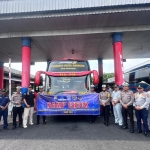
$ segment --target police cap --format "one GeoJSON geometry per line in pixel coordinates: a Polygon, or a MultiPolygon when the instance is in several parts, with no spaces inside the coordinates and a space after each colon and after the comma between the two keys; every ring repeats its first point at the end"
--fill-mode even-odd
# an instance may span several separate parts
{"type": "Polygon", "coordinates": [[[91,89],[92,88],[96,87],[94,85],[90,85],[91,89]]]}
{"type": "Polygon", "coordinates": [[[129,84],[125,82],[121,85],[124,87],[125,85],[126,87],[130,85],[129,84]]]}
{"type": "Polygon", "coordinates": [[[28,88],[32,88],[31,84],[30,86],[29,84],[28,88]]]}
{"type": "Polygon", "coordinates": [[[2,91],[0,92],[6,92],[6,89],[4,88],[0,90],[2,91]]]}
{"type": "Polygon", "coordinates": [[[116,88],[120,87],[116,84],[112,87],[116,88]]]}
{"type": "Polygon", "coordinates": [[[39,86],[39,89],[43,89],[44,87],[43,86],[39,86]]]}
{"type": "Polygon", "coordinates": [[[139,84],[137,88],[140,89],[145,88],[143,86],[139,84]]]}
{"type": "Polygon", "coordinates": [[[17,86],[16,89],[19,90],[23,87],[20,86],[17,86]]]}
{"type": "Polygon", "coordinates": [[[102,85],[102,88],[106,88],[106,85],[102,85]]]}

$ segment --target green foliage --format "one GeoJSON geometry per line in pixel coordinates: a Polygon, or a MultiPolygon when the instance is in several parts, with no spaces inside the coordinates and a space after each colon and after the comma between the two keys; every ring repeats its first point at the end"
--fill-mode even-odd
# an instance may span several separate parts
{"type": "Polygon", "coordinates": [[[110,78],[114,77],[114,73],[104,73],[103,76],[103,82],[107,82],[107,79],[110,78]]]}

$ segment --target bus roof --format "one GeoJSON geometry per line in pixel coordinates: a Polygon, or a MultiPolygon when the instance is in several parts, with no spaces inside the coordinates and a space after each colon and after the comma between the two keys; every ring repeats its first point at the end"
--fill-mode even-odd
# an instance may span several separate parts
{"type": "Polygon", "coordinates": [[[135,66],[124,71],[126,73],[135,71],[146,67],[150,68],[150,60],[148,61],[147,61],[138,65],[135,66]]]}

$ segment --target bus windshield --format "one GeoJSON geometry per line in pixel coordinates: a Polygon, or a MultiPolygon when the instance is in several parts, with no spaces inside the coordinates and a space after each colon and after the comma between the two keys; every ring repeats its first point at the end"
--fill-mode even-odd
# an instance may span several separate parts
{"type": "Polygon", "coordinates": [[[55,61],[50,63],[48,71],[55,72],[75,72],[86,71],[90,70],[89,65],[87,61],[72,61],[68,60],[66,61],[55,61]]]}
{"type": "Polygon", "coordinates": [[[89,86],[88,83],[89,85],[89,80],[88,76],[76,77],[53,77],[49,76],[49,88],[48,92],[50,92],[52,94],[62,93],[68,91],[74,91],[75,93],[84,94],[87,92],[89,86]]]}

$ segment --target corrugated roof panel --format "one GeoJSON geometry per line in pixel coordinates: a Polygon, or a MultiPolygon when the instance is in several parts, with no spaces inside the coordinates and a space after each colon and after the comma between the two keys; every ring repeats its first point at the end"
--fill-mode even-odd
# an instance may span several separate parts
{"type": "Polygon", "coordinates": [[[13,13],[29,12],[42,11],[60,10],[71,9],[86,8],[99,7],[112,6],[137,4],[150,4],[150,0],[16,0],[6,1],[2,0],[1,2],[0,0],[0,14],[13,13]]]}

